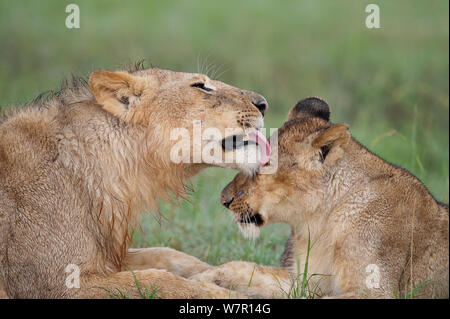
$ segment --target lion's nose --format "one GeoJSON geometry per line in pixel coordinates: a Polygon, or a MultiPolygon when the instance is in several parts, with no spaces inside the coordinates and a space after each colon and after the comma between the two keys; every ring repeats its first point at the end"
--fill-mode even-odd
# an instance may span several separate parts
{"type": "Polygon", "coordinates": [[[228,210],[230,206],[234,199],[235,198],[231,198],[231,199],[227,201],[225,200],[222,201],[222,205],[226,207],[228,210]]]}
{"type": "Polygon", "coordinates": [[[253,99],[252,104],[256,106],[263,116],[264,116],[269,106],[267,100],[263,97],[259,95],[258,95],[254,98],[253,99]]]}

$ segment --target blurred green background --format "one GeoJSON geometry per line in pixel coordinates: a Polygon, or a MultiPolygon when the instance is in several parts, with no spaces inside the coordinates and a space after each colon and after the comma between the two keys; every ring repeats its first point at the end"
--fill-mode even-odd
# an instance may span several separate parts
{"type": "MultiPolygon", "coordinates": [[[[375,1],[380,7],[381,29],[367,29],[365,8],[371,1],[176,1],[8,1],[0,0],[0,106],[26,102],[41,92],[58,88],[62,80],[71,74],[86,76],[94,69],[102,68],[113,69],[144,58],[152,65],[179,71],[197,72],[199,65],[232,85],[262,93],[271,104],[266,119],[266,127],[280,127],[289,109],[298,99],[313,95],[325,98],[332,108],[332,121],[350,123],[353,136],[385,159],[406,168],[423,180],[437,199],[449,202],[449,4],[447,0],[421,1],[375,1]],[[67,29],[65,7],[70,3],[78,3],[81,13],[81,29],[67,29]]],[[[277,266],[288,231],[287,225],[273,225],[264,230],[260,238],[250,243],[240,236],[229,213],[219,205],[219,191],[230,181],[236,172],[210,168],[191,182],[196,192],[189,197],[191,203],[182,201],[177,205],[161,203],[162,219],[160,223],[149,215],[143,217],[141,229],[134,236],[135,246],[163,245],[186,251],[214,264],[234,259],[244,259],[277,266]]]]}

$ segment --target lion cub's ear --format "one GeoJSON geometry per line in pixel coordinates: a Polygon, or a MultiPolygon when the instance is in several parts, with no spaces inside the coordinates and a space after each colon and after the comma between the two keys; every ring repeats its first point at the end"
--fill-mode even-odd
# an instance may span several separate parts
{"type": "Polygon", "coordinates": [[[309,117],[318,117],[324,119],[325,121],[329,121],[330,113],[329,105],[323,99],[316,97],[309,97],[302,100],[298,101],[294,107],[289,111],[287,120],[298,119],[309,117]]]}
{"type": "Polygon", "coordinates": [[[328,128],[316,137],[312,142],[312,146],[321,150],[321,161],[325,163],[332,163],[341,158],[344,152],[344,149],[350,140],[351,137],[348,131],[349,127],[347,124],[337,124],[328,128]]]}
{"type": "Polygon", "coordinates": [[[102,70],[96,70],[90,75],[89,84],[90,88],[98,104],[102,105],[104,109],[116,116],[123,116],[129,108],[130,98],[133,97],[139,97],[144,89],[144,81],[140,78],[125,72],[117,71],[119,72],[113,72],[102,70]]]}

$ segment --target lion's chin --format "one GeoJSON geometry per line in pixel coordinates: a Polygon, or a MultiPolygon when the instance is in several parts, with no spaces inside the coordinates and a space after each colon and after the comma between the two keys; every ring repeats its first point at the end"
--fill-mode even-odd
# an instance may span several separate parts
{"type": "Polygon", "coordinates": [[[259,236],[260,232],[260,227],[255,225],[254,223],[239,223],[238,226],[244,237],[248,239],[255,239],[259,236]]]}

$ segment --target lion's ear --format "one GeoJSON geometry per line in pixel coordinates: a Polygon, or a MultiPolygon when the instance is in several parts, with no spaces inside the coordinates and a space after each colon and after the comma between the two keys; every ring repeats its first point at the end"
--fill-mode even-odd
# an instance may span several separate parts
{"type": "Polygon", "coordinates": [[[302,100],[298,101],[294,107],[289,111],[287,120],[298,119],[309,117],[318,117],[324,119],[325,121],[329,121],[330,114],[330,110],[329,106],[326,101],[320,98],[316,97],[309,97],[302,100]]]}
{"type": "Polygon", "coordinates": [[[104,109],[116,116],[121,116],[125,114],[129,108],[129,101],[131,96],[140,96],[144,87],[142,79],[125,72],[117,71],[119,72],[113,72],[102,70],[96,70],[91,75],[89,81],[89,85],[94,97],[98,104],[102,105],[104,109]]]}
{"type": "Polygon", "coordinates": [[[331,163],[337,160],[342,157],[345,147],[351,139],[351,135],[348,131],[349,127],[347,124],[337,124],[328,128],[322,132],[313,140],[312,145],[315,148],[320,149],[321,153],[321,161],[331,163]]]}

